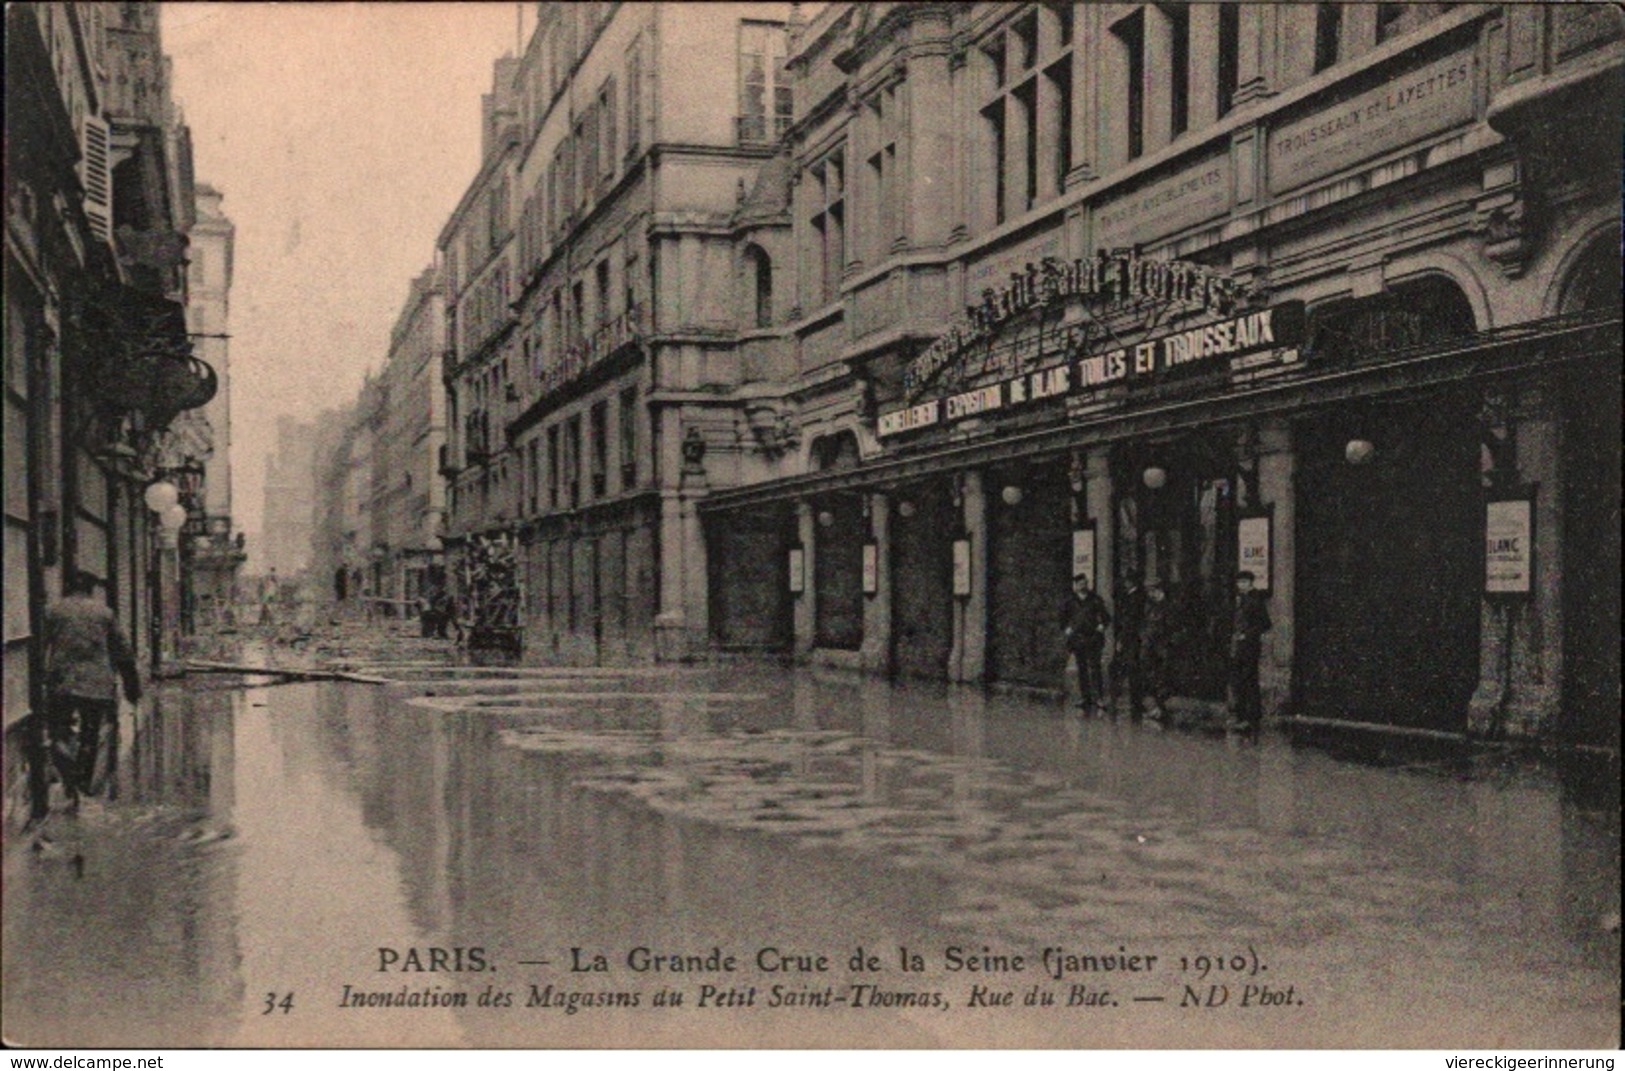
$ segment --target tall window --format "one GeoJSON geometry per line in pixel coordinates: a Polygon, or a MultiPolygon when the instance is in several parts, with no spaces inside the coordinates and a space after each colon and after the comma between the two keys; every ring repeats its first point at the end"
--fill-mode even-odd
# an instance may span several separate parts
{"type": "Polygon", "coordinates": [[[527,462],[527,477],[525,481],[525,487],[527,498],[527,511],[529,515],[535,515],[539,510],[539,487],[541,474],[538,463],[539,440],[533,439],[528,443],[527,462]]]}
{"type": "Polygon", "coordinates": [[[1126,106],[1126,135],[1127,157],[1132,160],[1143,154],[1145,142],[1145,12],[1142,8],[1116,24],[1111,32],[1118,38],[1126,58],[1126,84],[1123,89],[1126,106]]]}
{"type": "Polygon", "coordinates": [[[593,498],[603,497],[607,491],[608,449],[608,403],[601,401],[594,404],[589,411],[590,473],[590,487],[593,498]]]}
{"type": "Polygon", "coordinates": [[[1316,4],[1316,17],[1313,71],[1317,73],[1334,65],[1338,59],[1342,21],[1342,4],[1337,2],[1316,4]]]}
{"type": "Polygon", "coordinates": [[[560,454],[559,425],[553,425],[546,430],[546,461],[547,501],[550,509],[558,509],[561,499],[561,476],[562,460],[560,454]]]}
{"type": "Polygon", "coordinates": [[[872,200],[869,216],[871,238],[868,244],[868,254],[877,260],[883,258],[898,234],[898,181],[896,152],[897,128],[899,120],[896,89],[893,85],[875,94],[869,105],[870,126],[876,150],[868,159],[869,192],[872,200]]]}
{"type": "Polygon", "coordinates": [[[777,140],[789,128],[793,109],[792,91],[785,67],[785,30],[782,24],[750,21],[743,21],[739,33],[739,80],[740,102],[737,133],[739,142],[760,142],[777,140]]]}
{"type": "Polygon", "coordinates": [[[623,309],[628,318],[629,322],[633,319],[637,303],[636,279],[639,268],[639,259],[635,251],[629,248],[625,260],[623,282],[624,298],[623,309]]]}
{"type": "Polygon", "coordinates": [[[1044,4],[1029,11],[979,44],[986,74],[983,83],[990,97],[980,109],[988,154],[985,163],[991,170],[984,205],[996,223],[1028,210],[1062,190],[1072,165],[1073,80],[1072,73],[1073,21],[1069,5],[1044,4]]]}
{"type": "Polygon", "coordinates": [[[1177,137],[1189,128],[1189,81],[1190,53],[1189,8],[1184,4],[1163,4],[1158,7],[1168,21],[1170,40],[1170,69],[1168,73],[1170,96],[1170,139],[1177,137]]]}
{"type": "Polygon", "coordinates": [[[599,91],[597,105],[599,147],[598,151],[599,165],[598,181],[607,181],[615,175],[617,162],[615,153],[617,128],[616,120],[617,108],[615,80],[611,76],[599,91]]]}
{"type": "Polygon", "coordinates": [[[569,417],[565,425],[563,448],[563,479],[566,506],[574,510],[581,502],[581,475],[582,427],[580,415],[569,417]]]}
{"type": "Polygon", "coordinates": [[[754,301],[754,325],[762,329],[771,325],[773,316],[772,269],[771,261],[766,252],[753,243],[745,249],[745,270],[752,283],[752,290],[754,301]]]}
{"type": "Polygon", "coordinates": [[[607,324],[612,317],[611,284],[611,272],[609,259],[606,257],[598,262],[595,271],[595,299],[597,320],[600,325],[607,324]]]}
{"type": "Polygon", "coordinates": [[[811,227],[814,244],[811,254],[816,260],[814,278],[819,282],[813,294],[822,304],[835,300],[846,259],[844,215],[844,159],[841,151],[835,151],[811,168],[813,197],[811,227]]]}
{"type": "Polygon", "coordinates": [[[1240,42],[1239,5],[1233,1],[1219,4],[1218,15],[1217,114],[1221,117],[1229,113],[1234,107],[1234,99],[1239,83],[1239,46],[1240,42]]]}
{"type": "Polygon", "coordinates": [[[619,435],[619,460],[622,491],[634,488],[637,483],[637,449],[638,390],[634,387],[623,390],[619,397],[618,427],[619,435]]]}
{"type": "Polygon", "coordinates": [[[626,150],[629,157],[641,146],[642,120],[641,111],[642,89],[642,39],[640,35],[631,45],[627,59],[626,78],[627,115],[626,120],[626,150]]]}

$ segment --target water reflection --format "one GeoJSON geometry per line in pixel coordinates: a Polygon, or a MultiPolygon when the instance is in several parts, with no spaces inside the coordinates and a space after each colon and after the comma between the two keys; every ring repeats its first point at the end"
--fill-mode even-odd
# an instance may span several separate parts
{"type": "MultiPolygon", "coordinates": [[[[451,687],[425,670],[410,703],[390,689],[340,684],[164,691],[141,721],[125,724],[116,799],[87,808],[49,859],[7,846],[4,985],[7,1035],[36,1044],[627,1045],[1281,1045],[1610,1044],[1619,1030],[1619,952],[1605,921],[1619,912],[1618,780],[1584,791],[1536,766],[1375,768],[1270,740],[1255,748],[1123,722],[1083,721],[1025,701],[917,682],[895,688],[842,675],[626,671],[501,678],[502,689],[451,687]],[[632,976],[622,966],[627,948],[750,955],[763,944],[834,957],[833,984],[857,979],[842,968],[858,945],[885,957],[884,983],[942,988],[960,1003],[971,980],[940,971],[943,948],[1141,947],[1166,957],[1255,945],[1311,1001],[1287,1019],[1188,1013],[1153,1005],[1075,1013],[871,1011],[488,1010],[473,1002],[486,988],[640,988],[648,1001],[664,979],[632,976]],[[378,948],[484,947],[499,965],[496,974],[414,976],[378,971],[378,948]],[[467,1009],[340,1009],[343,986],[392,991],[407,983],[468,993],[467,1009]],[[596,983],[562,969],[571,947],[608,954],[617,971],[596,983]],[[934,969],[909,977],[895,969],[898,946],[928,950],[934,969]],[[294,1011],[263,1014],[266,994],[291,994],[294,1011]]],[[[1183,976],[1148,980],[1152,991],[1177,1001],[1183,976]]],[[[776,981],[745,970],[744,985],[776,981]]]]}

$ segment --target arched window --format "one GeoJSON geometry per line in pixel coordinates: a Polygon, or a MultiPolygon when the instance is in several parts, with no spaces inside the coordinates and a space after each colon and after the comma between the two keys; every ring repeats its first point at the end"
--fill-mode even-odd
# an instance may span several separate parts
{"type": "Polygon", "coordinates": [[[751,281],[754,298],[754,326],[760,329],[771,326],[773,318],[773,288],[771,259],[760,246],[753,244],[745,249],[745,266],[751,281]]]}
{"type": "Polygon", "coordinates": [[[1621,276],[1621,262],[1607,237],[1595,240],[1578,259],[1564,284],[1558,311],[1562,313],[1613,310],[1617,316],[1622,303],[1621,276]]]}

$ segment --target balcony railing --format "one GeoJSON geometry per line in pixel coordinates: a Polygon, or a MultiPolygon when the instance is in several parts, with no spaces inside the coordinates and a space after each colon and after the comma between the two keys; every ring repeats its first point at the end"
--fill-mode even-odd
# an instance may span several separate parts
{"type": "Polygon", "coordinates": [[[602,324],[587,338],[565,349],[556,362],[542,370],[538,383],[539,394],[545,396],[580,378],[627,347],[641,341],[641,308],[635,306],[626,312],[602,324]]]}

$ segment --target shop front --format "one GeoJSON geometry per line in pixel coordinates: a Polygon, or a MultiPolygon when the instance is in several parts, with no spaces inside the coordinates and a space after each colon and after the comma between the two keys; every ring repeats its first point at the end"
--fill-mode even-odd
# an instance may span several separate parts
{"type": "Polygon", "coordinates": [[[892,640],[891,660],[895,673],[906,676],[943,678],[954,641],[952,575],[954,542],[963,522],[949,477],[940,476],[904,485],[893,492],[890,528],[892,640]]]}

